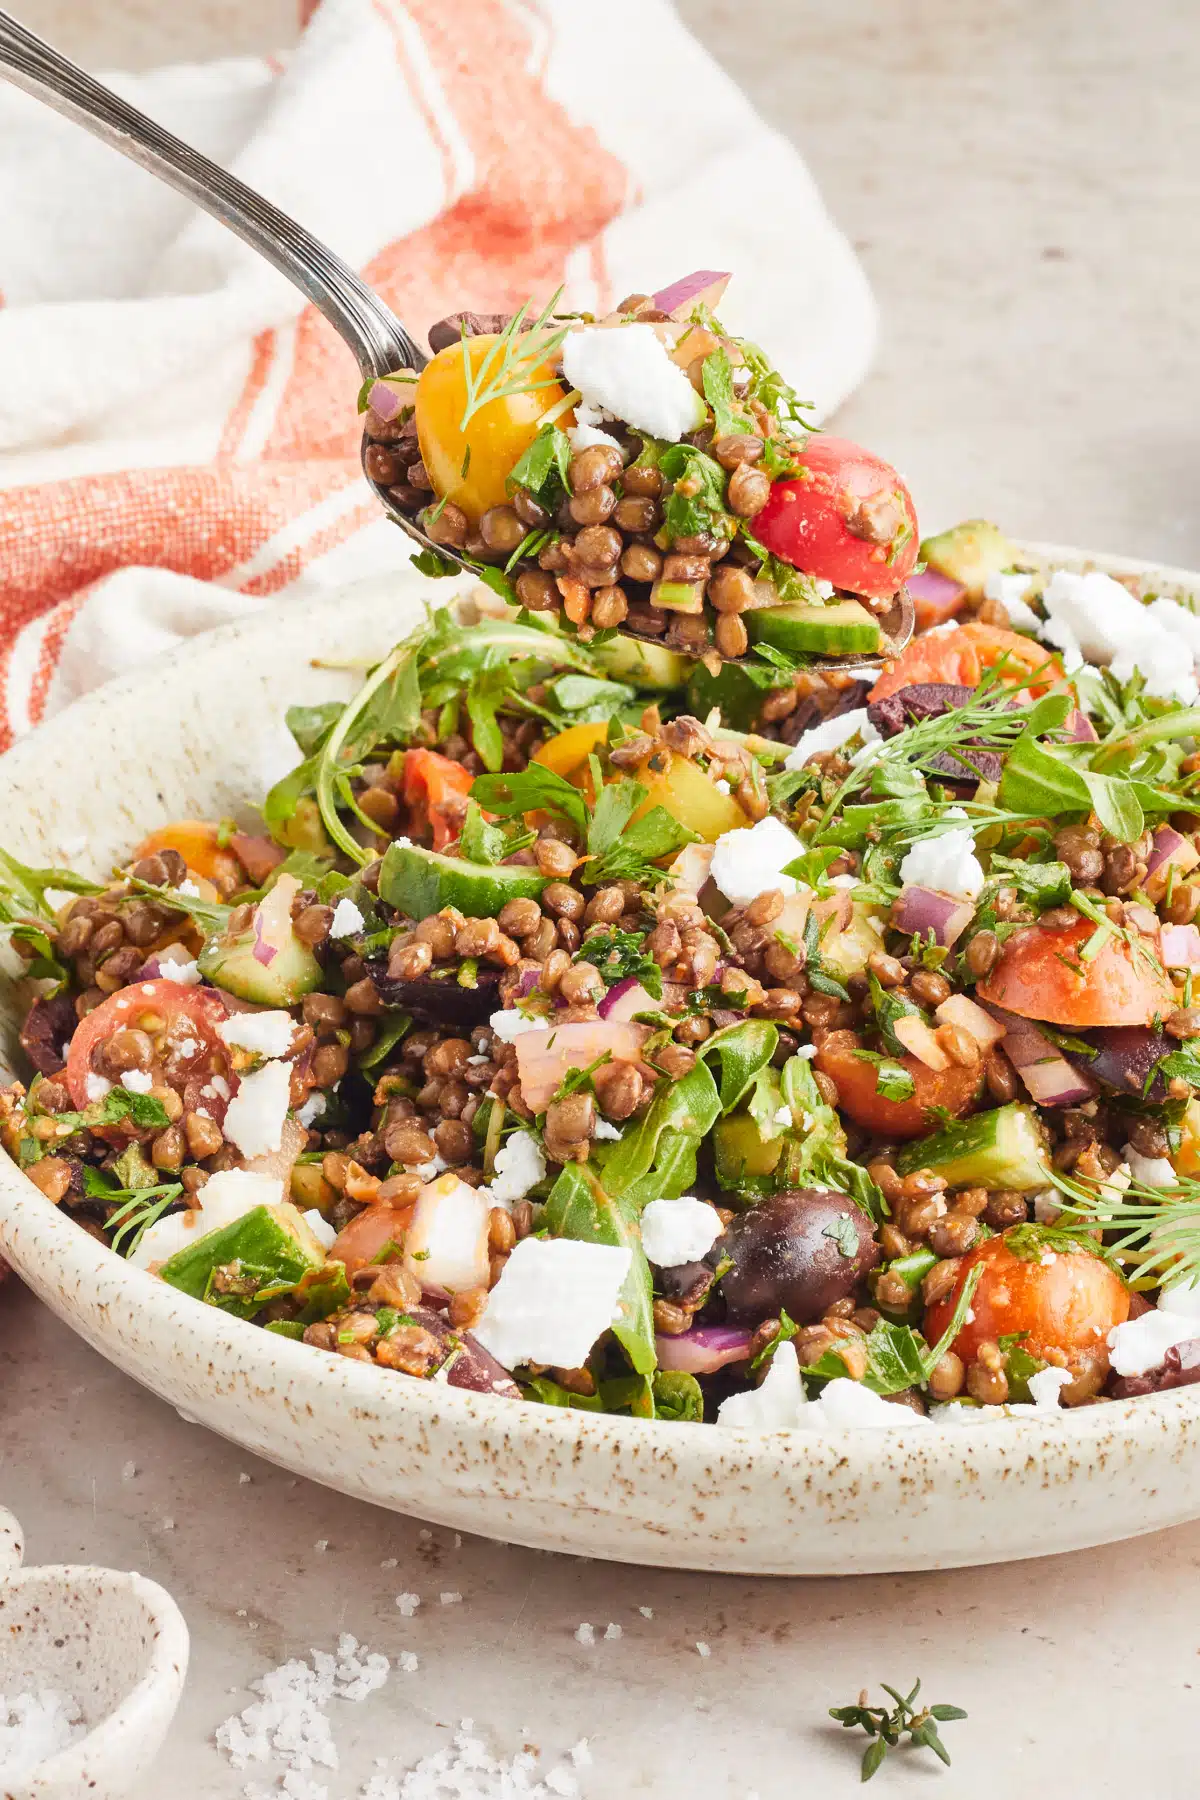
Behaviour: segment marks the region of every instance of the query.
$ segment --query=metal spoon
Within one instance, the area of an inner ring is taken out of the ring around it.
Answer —
[[[10,15],[0,9],[0,75],[69,118],[184,195],[245,241],[316,305],[353,353],[364,379],[373,379],[403,368],[419,372],[429,360],[384,302],[323,243],[252,189],[106,88]],[[818,659],[821,669],[874,668],[904,647],[913,632],[913,610],[903,589],[885,623],[885,646],[876,656]],[[366,476],[385,512],[419,547],[458,562],[468,573],[477,574],[452,548],[434,542],[380,485]],[[369,440],[364,436],[362,454],[365,459]]]

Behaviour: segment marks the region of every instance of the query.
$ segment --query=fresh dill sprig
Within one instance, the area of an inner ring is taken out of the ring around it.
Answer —
[[[1135,1178],[1121,1186],[1112,1178],[1096,1186],[1080,1182],[1058,1171],[1052,1171],[1051,1178],[1068,1203],[1058,1223],[1088,1231],[1097,1228],[1114,1235],[1105,1247],[1111,1256],[1134,1265],[1136,1272],[1130,1284],[1138,1288],[1182,1284],[1200,1280],[1200,1180],[1179,1175],[1173,1188],[1155,1188]]]
[[[534,379],[537,370],[562,347],[570,327],[568,323],[551,330],[548,326],[563,290],[560,285],[529,329],[522,329],[532,301],[525,302],[490,346],[477,367],[473,366],[465,328],[462,337],[462,355],[467,398],[459,429],[465,432],[470,419],[491,401],[558,386],[555,376]]]
[[[937,1730],[937,1724],[964,1719],[969,1715],[962,1709],[951,1705],[937,1705],[915,1709],[921,1685],[919,1679],[906,1697],[888,1684],[879,1684],[896,1703],[893,1709],[868,1706],[868,1690],[861,1690],[857,1704],[829,1709],[830,1716],[847,1729],[862,1727],[872,1739],[863,1754],[860,1777],[865,1783],[878,1771],[889,1750],[900,1743],[902,1736],[907,1735],[911,1745],[928,1747],[948,1767],[951,1760]]]

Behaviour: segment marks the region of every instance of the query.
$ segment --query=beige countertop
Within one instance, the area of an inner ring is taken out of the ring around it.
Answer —
[[[971,1718],[944,1731],[955,1765],[946,1773],[925,1756],[892,1759],[874,1791],[991,1800],[1019,1792],[1193,1800],[1200,1663],[1200,1525],[1097,1552],[972,1572],[816,1581],[710,1578],[560,1559],[433,1531],[297,1480],[207,1434],[109,1367],[25,1293],[9,1288],[0,1304],[0,1497],[26,1524],[30,1560],[87,1560],[142,1569],[176,1594],[193,1632],[193,1671],[167,1753],[136,1799],[236,1800],[244,1785],[209,1743],[215,1723],[247,1703],[246,1682],[271,1665],[350,1632],[391,1657],[414,1650],[421,1662],[360,1707],[334,1706],[343,1769],[328,1777],[331,1800],[348,1800],[380,1755],[415,1761],[467,1715],[508,1755],[526,1740],[557,1754],[586,1734],[596,1757],[582,1784],[587,1796],[785,1800],[857,1792],[859,1744],[824,1717],[866,1683],[924,1681],[928,1698],[964,1705]],[[1200,565],[1192,370],[1200,276],[1195,170],[1200,160],[1200,36],[1187,0],[985,0],[845,0],[837,9],[797,0],[684,0],[683,13],[777,124],[795,136],[863,257],[885,315],[877,369],[838,425],[898,461],[930,526],[986,511],[1015,532]],[[23,0],[22,16],[98,66],[254,48],[284,39],[291,0],[168,8],[154,0],[97,9],[85,0]],[[403,1590],[425,1602],[410,1621],[394,1605]],[[599,1628],[591,1648],[573,1638],[583,1620]]]

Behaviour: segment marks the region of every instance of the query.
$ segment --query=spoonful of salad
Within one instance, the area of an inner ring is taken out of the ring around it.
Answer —
[[[537,314],[529,302],[512,316],[458,313],[430,330],[431,361],[363,384],[364,470],[400,522],[432,539],[436,551],[412,559],[430,575],[469,568],[512,603],[560,618],[584,640],[612,630],[713,662],[748,658],[870,668],[903,649],[913,630],[912,607],[904,586],[918,555],[917,521],[909,492],[893,468],[858,445],[817,432],[803,403],[757,345],[726,330],[716,315],[730,275],[702,270],[653,295],[632,294],[605,317],[557,312],[558,294]]]
[[[529,302],[511,317],[461,313],[432,327],[429,357],[359,276],[292,218],[88,75],[8,14],[0,10],[0,73],[191,199],[269,261],[319,308],[353,352],[362,375],[363,467],[386,511],[420,547],[413,560],[429,575],[468,569],[514,605],[560,616],[561,625],[586,640],[610,631],[718,666],[749,657],[758,666],[872,669],[907,645],[915,621],[904,583],[916,560],[919,539],[911,498],[894,469],[854,445],[812,432],[803,404],[757,346],[726,331],[715,314],[730,277],[701,271],[653,295],[632,295],[605,318],[557,312],[558,294],[538,313]]]

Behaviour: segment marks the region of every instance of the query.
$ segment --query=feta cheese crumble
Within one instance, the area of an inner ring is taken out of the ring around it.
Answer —
[[[497,1205],[510,1206],[520,1200],[545,1178],[547,1167],[545,1157],[536,1138],[530,1132],[517,1130],[496,1153],[494,1174],[490,1186],[491,1194]]]
[[[751,827],[735,829],[722,835],[715,844],[711,864],[711,878],[725,898],[735,905],[746,905],[760,894],[772,889],[779,889],[786,897],[798,891],[796,878],[782,874],[783,869],[804,852],[804,846],[791,830],[773,815],[768,815]]]
[[[659,1268],[670,1268],[701,1260],[725,1230],[713,1205],[688,1196],[678,1198],[654,1200],[645,1207],[641,1222],[643,1249],[650,1262]]]
[[[1200,1319],[1164,1310],[1154,1309],[1112,1329],[1108,1334],[1111,1366],[1119,1376],[1144,1375],[1159,1367],[1170,1349],[1200,1337]]]
[[[800,770],[813,755],[838,749],[856,735],[861,734],[865,744],[879,743],[879,733],[869,719],[867,709],[862,707],[825,720],[801,735],[783,765],[786,770]]]
[[[621,446],[618,440],[600,427],[588,424],[578,424],[573,427],[568,427],[566,434],[573,450],[577,452],[589,447],[598,446],[611,447],[621,452]]]
[[[506,1043],[512,1043],[521,1033],[537,1030],[545,1030],[549,1022],[545,1016],[528,1015],[516,1009],[506,1009],[492,1014],[489,1020],[490,1027],[497,1038]]]
[[[329,1250],[336,1240],[338,1234],[332,1225],[327,1221],[319,1210],[314,1208],[305,1211],[302,1216],[311,1233],[325,1250]]]
[[[283,1057],[291,1045],[295,1023],[286,1011],[270,1010],[259,1012],[237,1012],[217,1025],[217,1034],[227,1046],[237,1048],[271,1059]]]
[[[969,826],[921,839],[913,844],[900,864],[899,875],[902,884],[929,888],[953,897],[973,899],[981,893],[985,880],[984,872],[974,852],[974,838]],[[961,807],[947,808],[944,818],[966,819],[967,815]]]
[[[1056,1410],[1061,1406],[1061,1390],[1070,1384],[1074,1377],[1069,1370],[1048,1365],[1028,1378],[1028,1388],[1035,1407]]]
[[[819,1431],[834,1431],[848,1428],[893,1429],[903,1426],[927,1427],[928,1421],[905,1407],[891,1404],[857,1381],[840,1378],[828,1382],[816,1400],[806,1399],[794,1345],[787,1340],[773,1352],[766,1377],[758,1388],[729,1396],[718,1408],[717,1425],[743,1429],[772,1430],[795,1428]]]
[[[486,1309],[474,1329],[474,1337],[509,1370],[531,1361],[564,1368],[580,1368],[598,1337],[612,1324],[633,1256],[628,1248],[558,1239],[526,1238],[517,1243],[488,1299]]]
[[[1171,1162],[1165,1157],[1148,1157],[1138,1152],[1131,1144],[1127,1143],[1121,1152],[1124,1164],[1128,1169],[1132,1178],[1147,1186],[1162,1189],[1174,1187],[1178,1184],[1178,1178]]]
[[[159,969],[161,978],[170,980],[180,985],[194,986],[200,984],[202,978],[196,959],[177,960],[160,955],[159,960]]]
[[[1096,569],[1083,575],[1056,569],[1044,591],[1043,600],[1048,622],[1039,635],[1070,653],[1074,645],[1089,662],[1109,665],[1119,681],[1127,680],[1137,668],[1145,677],[1147,694],[1161,698],[1174,698],[1189,704],[1200,692],[1192,668],[1195,651],[1180,655],[1184,632],[1174,617],[1144,606],[1115,578]]]
[[[140,1094],[148,1094],[153,1084],[153,1077],[149,1071],[134,1070],[125,1071],[121,1076],[121,1084],[127,1091]]]
[[[334,939],[346,938],[362,932],[365,925],[364,916],[359,907],[347,896],[343,895],[338,901],[334,911],[329,934]]]
[[[1034,579],[1032,573],[993,573],[986,578],[984,589],[985,598],[999,603],[1007,614],[1009,625],[1015,629],[1037,634],[1041,631],[1043,622],[1026,600]]]
[[[94,1104],[104,1099],[111,1090],[113,1083],[100,1074],[90,1071],[86,1074],[85,1085],[85,1095],[89,1104]]]
[[[634,323],[616,328],[594,327],[571,331],[562,348],[563,373],[569,387],[577,388],[588,403],[658,438],[673,442],[701,426],[707,416],[707,407],[650,325]]]
[[[250,1170],[226,1170],[214,1173],[196,1196],[190,1209],[168,1214],[147,1229],[127,1260],[135,1266],[146,1269],[166,1261],[179,1251],[211,1232],[231,1224],[258,1206],[278,1206],[283,1198],[281,1178]]]
[[[224,1120],[224,1135],[248,1160],[281,1148],[283,1125],[288,1112],[291,1069],[288,1063],[273,1061],[241,1079],[237,1092],[229,1103]]]

